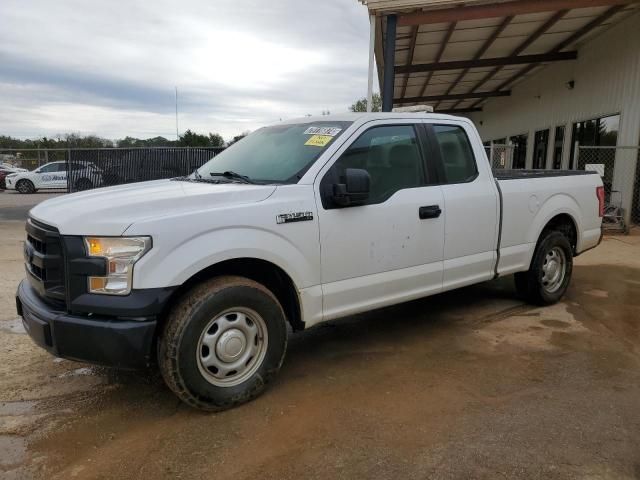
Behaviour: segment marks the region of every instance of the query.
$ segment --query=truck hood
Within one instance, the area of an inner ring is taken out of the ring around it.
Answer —
[[[131,225],[135,222],[156,217],[171,216],[199,210],[220,208],[225,206],[259,202],[269,197],[274,191],[276,187],[272,185],[254,185],[235,183],[214,184],[166,180],[152,181],[98,189],[66,195],[45,201],[31,209],[30,216],[36,220],[57,227],[61,234],[70,235],[94,235],[119,236]]]

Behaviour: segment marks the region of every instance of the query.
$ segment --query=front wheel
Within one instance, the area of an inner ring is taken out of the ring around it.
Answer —
[[[557,302],[565,293],[569,285],[572,273],[573,261],[573,252],[569,240],[562,232],[551,230],[543,233],[534,253],[529,271],[516,273],[514,277],[517,292],[524,300],[537,305],[549,305]]]
[[[16,185],[16,189],[19,193],[24,194],[28,194],[33,193],[35,192],[35,188],[33,183],[29,180],[27,180],[23,179],[23,180],[18,181]]]
[[[158,363],[165,382],[180,399],[191,406],[208,411],[220,411],[247,402],[260,394],[279,370],[285,355],[287,340],[287,332],[284,312],[276,297],[261,284],[242,277],[225,276],[216,278],[197,286],[182,297],[169,314],[158,343]]]

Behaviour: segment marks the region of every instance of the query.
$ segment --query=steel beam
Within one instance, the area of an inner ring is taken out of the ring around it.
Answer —
[[[395,76],[394,70],[395,64],[395,55],[396,37],[397,15],[389,15],[387,18],[387,23],[384,54],[384,72],[383,87],[382,110],[384,112],[390,112],[393,107],[394,86]]]
[[[474,108],[468,107],[470,108],[458,108],[439,110],[435,111],[435,113],[448,114],[455,115],[460,114],[478,112],[480,112],[484,109],[478,107]]]
[[[405,66],[399,66],[395,67],[395,73],[400,74],[464,69],[526,64],[533,63],[541,63],[572,60],[577,59],[578,55],[577,51],[570,51],[568,52],[554,52],[542,54],[525,55],[493,58],[481,58],[470,60],[453,61]]]
[[[460,100],[478,98],[503,97],[510,96],[511,92],[508,90],[504,91],[480,92],[471,93],[438,95],[414,97],[408,97],[401,99],[396,99],[395,103],[401,104],[410,103],[416,103],[435,102],[453,100]]]

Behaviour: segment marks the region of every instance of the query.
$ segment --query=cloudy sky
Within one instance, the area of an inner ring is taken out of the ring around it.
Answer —
[[[239,133],[283,118],[320,113],[327,109],[334,113],[346,111],[353,100],[366,94],[367,74],[368,22],[366,9],[355,0],[152,0],[1,0],[0,6],[0,135],[28,138],[71,132],[99,135],[108,138],[121,138],[127,135],[143,138],[159,135],[175,139],[175,111],[174,86],[178,87],[180,131],[190,128],[200,132],[219,132],[227,139]]]

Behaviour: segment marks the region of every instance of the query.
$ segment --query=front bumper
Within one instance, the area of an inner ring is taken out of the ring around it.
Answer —
[[[122,368],[142,368],[152,363],[154,359],[153,347],[157,323],[155,317],[138,317],[134,320],[119,319],[107,316],[93,315],[71,315],[66,312],[56,310],[51,306],[43,301],[27,280],[23,280],[20,284],[16,295],[17,313],[22,316],[24,327],[34,342],[54,355],[59,357]]]

